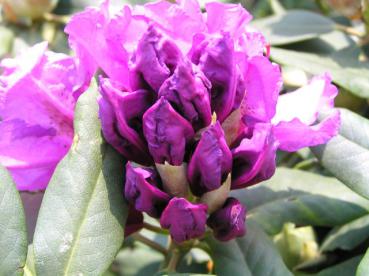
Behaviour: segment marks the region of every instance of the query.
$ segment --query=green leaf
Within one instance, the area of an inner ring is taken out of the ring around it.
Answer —
[[[361,261],[357,269],[356,276],[368,276],[369,274],[369,248]]]
[[[26,261],[27,247],[27,235],[25,217],[21,200],[18,192],[11,178],[6,169],[0,166],[0,275],[21,275]]]
[[[314,195],[327,197],[344,201],[349,203],[353,203],[365,210],[369,210],[369,201],[353,192],[339,181],[332,177],[328,177],[309,172],[286,168],[279,167],[272,178],[257,185],[244,189],[234,191],[230,194],[236,197],[247,206],[249,210],[274,202],[282,201],[286,201],[294,199],[298,196],[305,195]]]
[[[321,74],[326,72],[330,73],[334,82],[340,86],[350,91],[360,98],[369,98],[369,64],[359,61],[348,54],[344,50],[337,52],[333,55],[329,56],[323,56],[311,53],[300,52],[289,50],[276,48],[272,48],[271,53],[271,57],[274,61],[283,65],[289,65],[303,70],[311,74]]]
[[[334,276],[355,275],[355,272],[359,263],[362,258],[362,254],[361,256],[357,256],[347,260],[343,262],[325,269],[314,275],[315,276]],[[366,276],[368,275],[367,273]]]
[[[115,269],[119,274],[121,276],[138,276],[155,275],[159,269],[161,263],[164,259],[164,256],[160,253],[138,243],[132,248],[125,248],[119,252],[116,258],[115,263]]]
[[[362,217],[348,223],[344,225],[334,228],[326,237],[321,247],[321,251],[331,251],[337,249],[347,250],[351,250],[355,248],[355,247],[359,245],[369,237],[369,215],[367,215]]]
[[[289,169],[279,168],[274,176],[269,180],[248,189],[232,192],[232,195],[236,197],[248,207],[248,220],[252,220],[258,222],[268,234],[273,235],[281,231],[284,223],[291,222],[300,225],[335,226],[341,225],[367,214],[369,207],[369,201],[361,197],[333,178],[325,177],[315,174],[307,172]]]
[[[332,32],[334,29],[334,22],[328,18],[313,12],[302,10],[291,10],[287,12],[278,14],[265,18],[260,19],[253,21],[251,25],[262,32],[266,37],[267,41],[272,45],[283,45],[306,40],[314,38],[326,33]]]
[[[219,276],[238,275],[251,275],[255,276],[274,275],[283,275],[285,276],[292,275],[283,262],[283,261],[277,250],[272,242],[259,226],[251,221],[247,221],[247,233],[244,237],[228,242],[224,243],[217,241],[214,239],[210,239],[209,244],[212,250],[212,255],[215,265],[215,271]]]
[[[97,95],[97,89],[95,81],[90,89],[81,96],[78,102],[75,117],[75,135],[74,142],[68,154],[58,166],[45,192],[36,227],[33,246],[34,246],[36,272],[41,275],[100,275],[110,266],[123,241],[124,225],[127,214],[127,207],[123,198],[122,191],[124,166],[121,157],[109,146],[103,142],[98,114]]]
[[[313,153],[317,156],[323,166],[346,185],[354,191],[363,196],[369,199],[369,121],[361,117],[350,111],[341,109],[341,128],[339,134],[326,144],[312,148]]]

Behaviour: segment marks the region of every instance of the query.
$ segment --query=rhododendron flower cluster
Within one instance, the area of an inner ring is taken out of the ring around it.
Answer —
[[[68,151],[73,139],[73,116],[75,104],[79,96],[87,87],[92,75],[78,60],[63,54],[58,54],[47,50],[47,43],[43,42],[32,47],[14,59],[3,59],[0,65],[2,73],[0,77],[0,164],[7,167],[20,190],[40,190],[46,187],[56,166]]]
[[[91,8],[74,16],[66,28],[71,45],[81,59],[94,70],[100,68],[104,74],[99,79],[101,95],[99,102],[103,133],[107,141],[127,158],[125,188],[124,195],[136,211],[142,212],[159,219],[162,227],[168,229],[173,239],[178,242],[200,237],[206,232],[206,225],[212,229],[216,238],[223,241],[244,235],[246,208],[236,199],[228,196],[230,190],[243,188],[270,178],[275,170],[276,149],[295,151],[305,147],[325,143],[338,132],[339,124],[339,113],[333,107],[337,89],[332,85],[329,75],[323,75],[313,78],[307,86],[290,93],[279,96],[282,84],[280,69],[265,56],[267,45],[262,34],[248,26],[252,16],[238,4],[207,3],[203,13],[195,0],[185,0],[175,3],[162,1],[134,7],[125,6],[119,13],[110,14],[108,0],[98,8]],[[324,120],[317,122],[318,116],[323,111],[326,115]]]

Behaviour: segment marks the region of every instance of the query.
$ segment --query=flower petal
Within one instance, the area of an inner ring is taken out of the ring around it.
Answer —
[[[331,82],[331,78],[327,73],[313,78],[309,83],[309,84],[293,92],[287,93],[279,97],[277,107],[277,111],[275,116],[273,119],[273,124],[277,124],[282,121],[287,122],[297,118],[303,123],[309,125],[315,122],[320,112],[329,112],[334,106],[334,100],[338,93],[337,89]]]
[[[220,36],[207,38],[198,36],[195,40],[197,40],[190,52],[192,62],[199,65],[199,67],[212,84],[211,93],[211,104],[212,108],[217,114],[217,118],[222,122],[232,110],[236,96],[236,93],[238,78],[234,48],[234,43],[229,33],[225,33]]]
[[[177,113],[165,98],[161,97],[149,110],[147,110],[143,117],[143,128],[145,137],[148,143],[149,150],[154,159],[155,163],[164,164],[165,160],[172,165],[178,166],[182,164],[185,152],[186,144],[194,135],[193,129],[190,123]]]
[[[117,35],[117,30],[113,28],[116,24],[111,22],[111,18],[109,14],[109,1],[104,1],[100,7],[96,8],[89,8],[84,11],[74,15],[66,26],[65,31],[69,36],[69,42],[71,46],[76,52],[79,58],[92,66],[91,71],[96,71],[97,67],[101,67],[104,72],[111,78],[117,82],[121,83],[127,90],[130,86],[129,82],[128,59],[128,54],[123,45],[123,37]],[[125,29],[129,29],[129,21],[130,14],[126,14],[126,20]]]
[[[221,209],[218,210],[211,214],[207,222],[208,226],[213,229],[214,237],[221,241],[228,241],[237,237],[241,237],[245,235],[246,231],[245,223],[246,217],[246,209],[237,199],[233,198],[228,198]]]
[[[6,59],[1,62],[3,73],[0,77],[0,163],[9,169],[19,190],[37,190],[45,188],[57,164],[67,152],[72,142],[73,136],[73,115],[75,104],[79,96],[85,89],[90,80],[87,74],[75,59],[63,54],[58,54],[47,51],[47,43],[40,43],[27,50],[15,59]]]
[[[151,93],[145,90],[139,90],[132,92],[123,92],[117,84],[108,79],[100,78],[100,91],[102,96],[99,100],[99,114],[102,124],[103,133],[106,140],[128,159],[139,163],[148,165],[152,163],[152,159],[149,155],[148,149],[142,133],[143,132],[141,123],[143,114],[149,107],[153,101]]]
[[[148,18],[156,23],[170,36],[176,39],[183,52],[186,53],[190,46],[194,34],[206,31],[206,27],[199,4],[196,0],[180,0],[173,3],[164,0],[146,4],[142,7],[138,6],[135,7],[135,13],[144,15]]]
[[[334,100],[338,93],[337,88],[331,84],[331,78],[327,73],[313,78],[309,84],[293,92],[282,95],[279,100],[277,106],[277,112],[272,122],[275,124],[275,136],[278,141],[280,149],[288,151],[295,151],[308,146],[313,146],[325,143],[337,134],[340,126],[340,120],[339,111],[334,110]],[[320,114],[327,115],[320,123],[316,124],[317,119]]]
[[[215,125],[213,125],[203,132],[200,140],[190,160],[187,173],[191,189],[196,196],[200,196],[204,193],[214,190],[220,187],[225,180],[232,167],[232,153],[228,147],[224,137],[224,133],[218,121]]]
[[[174,43],[169,40],[163,38],[163,36],[151,25],[138,43],[137,50],[135,54],[135,63],[134,72],[138,75],[132,85],[134,89],[145,87],[140,83],[140,78],[150,86],[154,91],[158,92],[160,87],[163,83],[171,74],[174,70],[181,57],[180,51]]]
[[[340,114],[338,110],[333,110],[330,114],[319,123],[315,125],[310,126],[303,123],[298,119],[294,119],[288,122],[281,122],[275,126],[274,131],[276,139],[279,145],[279,149],[292,152],[300,149],[306,147],[314,146],[327,143],[330,139],[337,135],[340,127]]]
[[[205,204],[193,204],[189,202],[183,198],[172,198],[162,214],[160,221],[161,226],[166,229],[169,229],[171,237],[178,243],[180,243],[193,238],[197,238],[202,236],[205,232],[206,225],[207,207]]]
[[[211,84],[200,71],[194,71],[191,64],[188,62],[183,62],[178,65],[173,75],[164,82],[159,91],[159,97],[163,96],[168,100],[175,109],[193,125],[195,130],[208,126],[211,122],[212,117],[209,97],[210,91],[209,91]]]
[[[151,216],[158,218],[166,206],[170,199],[170,197],[166,193],[162,191],[158,188],[159,182],[159,178],[154,169],[147,167],[148,168],[140,167],[135,167],[130,161],[126,165],[125,197],[130,203],[134,205],[136,210],[143,212],[145,212]]]
[[[271,63],[266,57],[260,56],[256,56],[251,59],[248,62],[244,78],[246,86],[246,95],[242,107],[242,112],[244,115],[243,120],[248,126],[259,122],[269,122],[274,117],[279,93],[282,83],[281,74],[278,66]]]
[[[247,10],[243,8],[241,4],[227,4],[213,1],[215,2],[210,2],[205,5],[207,17],[207,22],[208,29],[210,33],[220,32],[222,31],[230,33],[232,37],[235,37],[244,31],[247,24],[253,18]]]
[[[276,165],[275,162],[277,146],[272,133],[272,126],[269,124],[258,123],[252,128],[248,130],[246,137],[242,139],[238,147],[232,150],[233,157],[232,180],[232,189],[240,189],[257,183],[270,178],[274,174]]]
[[[128,212],[128,216],[126,222],[124,230],[124,236],[125,238],[134,233],[138,231],[143,228],[143,224],[144,220],[143,214],[135,209],[133,206],[129,206]]]

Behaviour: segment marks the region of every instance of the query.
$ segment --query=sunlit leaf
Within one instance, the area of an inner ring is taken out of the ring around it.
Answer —
[[[105,144],[101,136],[100,123],[98,117],[97,92],[96,83],[82,95],[78,102],[75,118],[75,128],[76,132],[73,145],[67,155],[58,166],[45,193],[38,219],[33,244],[34,248],[36,269],[39,275],[98,275],[107,270],[123,242],[124,225],[127,213],[126,206],[122,193],[124,165],[119,155],[109,146]]]

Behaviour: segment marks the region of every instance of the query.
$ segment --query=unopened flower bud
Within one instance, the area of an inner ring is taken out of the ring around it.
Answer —
[[[150,168],[134,167],[132,163],[128,162],[126,166],[125,197],[138,211],[145,212],[153,217],[159,217],[168,202],[170,198],[167,194],[159,189],[159,179],[155,174],[155,170]]]
[[[164,164],[165,160],[172,165],[178,166],[182,164],[185,153],[186,144],[194,135],[194,131],[190,123],[180,115],[179,115],[165,98],[161,97],[151,108],[147,110],[143,117],[143,127],[144,135],[147,141],[149,150],[156,163]]]
[[[206,226],[207,206],[204,204],[193,204],[183,198],[172,198],[168,205],[162,214],[160,221],[161,226],[166,229],[169,229],[172,238],[178,243],[194,238],[201,237],[205,232]]]
[[[237,237],[240,237],[244,235],[246,231],[245,225],[246,215],[246,209],[237,199],[233,198],[228,198],[224,204],[222,208],[210,215],[207,222],[208,226],[212,228],[214,232],[214,236],[221,241],[227,241]]]

